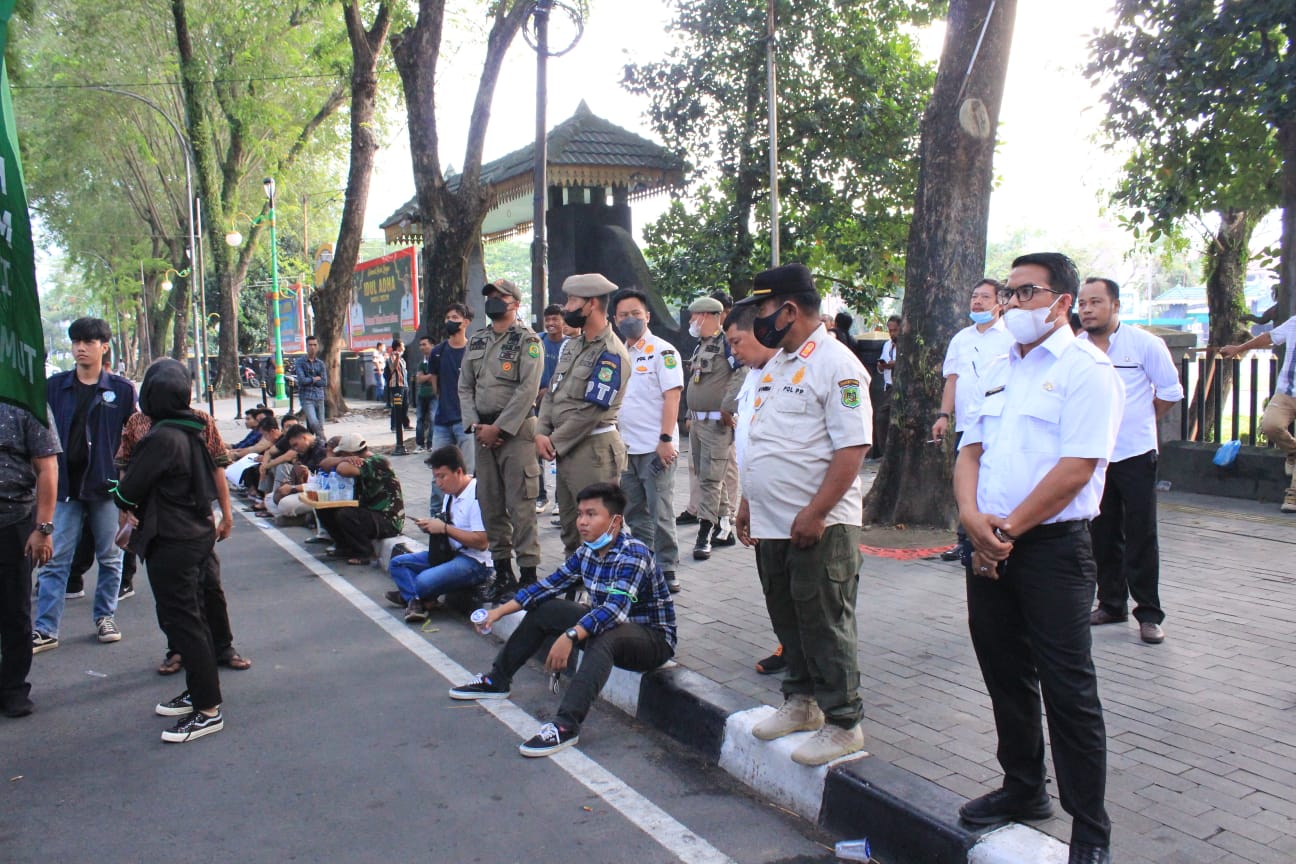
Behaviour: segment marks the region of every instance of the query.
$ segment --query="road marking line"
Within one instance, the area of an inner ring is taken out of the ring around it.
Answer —
[[[547,758],[583,786],[606,802],[657,843],[683,861],[700,864],[737,864],[733,860],[592,759],[576,749],[568,749]],[[264,534],[403,646],[450,683],[470,680],[471,673],[388,612],[346,579],[311,555],[275,527],[240,510],[245,519],[263,530]],[[529,738],[541,723],[510,700],[484,700],[477,703],[523,739]]]

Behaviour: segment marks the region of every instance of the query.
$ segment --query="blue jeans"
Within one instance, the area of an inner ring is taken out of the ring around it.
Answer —
[[[323,434],[325,411],[325,399],[311,399],[301,398],[301,409],[304,414],[307,427],[316,435],[322,438]]]
[[[475,443],[472,435],[464,431],[462,422],[453,424],[434,424],[432,435],[432,446],[434,450],[444,446],[457,445],[463,454],[467,473],[472,474],[475,470]]]
[[[390,575],[406,601],[416,598],[434,599],[441,595],[473,587],[486,581],[492,568],[459,551],[449,562],[433,567],[428,567],[428,552],[417,552],[394,557],[389,564]]]
[[[53,557],[37,574],[38,586],[37,616],[34,629],[52,636],[58,635],[71,563],[81,536],[83,518],[95,537],[95,551],[99,566],[93,609],[93,620],[115,615],[121,579],[122,551],[114,543],[118,527],[118,509],[111,500],[95,501],[72,500],[57,502],[54,516]]]
[[[416,397],[417,404],[416,417],[416,445],[431,448],[433,437],[432,429],[434,416],[438,401],[435,395]]]

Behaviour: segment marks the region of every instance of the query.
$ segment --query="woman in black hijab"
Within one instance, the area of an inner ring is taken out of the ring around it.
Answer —
[[[147,563],[149,581],[156,601],[158,618],[173,648],[184,657],[187,690],[175,699],[156,706],[159,715],[179,717],[176,725],[162,733],[162,740],[180,744],[222,730],[221,697],[214,645],[203,614],[202,568],[215,549],[216,529],[211,506],[215,498],[214,465],[203,440],[205,425],[190,408],[190,377],[185,365],[166,357],[149,365],[140,388],[139,408],[153,421],[150,432],[141,440],[114,492],[118,506],[139,518],[127,545]]]

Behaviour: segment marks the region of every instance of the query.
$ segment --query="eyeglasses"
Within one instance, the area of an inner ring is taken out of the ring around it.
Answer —
[[[1020,304],[1028,302],[1035,296],[1037,291],[1046,291],[1058,296],[1064,292],[1052,288],[1033,284],[1027,284],[1012,288],[999,289],[996,293],[997,299],[1000,305],[1007,305],[1015,295]]]

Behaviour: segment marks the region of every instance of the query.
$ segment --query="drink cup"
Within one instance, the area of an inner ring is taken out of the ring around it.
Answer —
[[[483,623],[488,619],[488,612],[483,608],[479,608],[471,613],[470,620],[476,629],[483,635],[488,635],[492,629],[488,626],[482,627]]]

